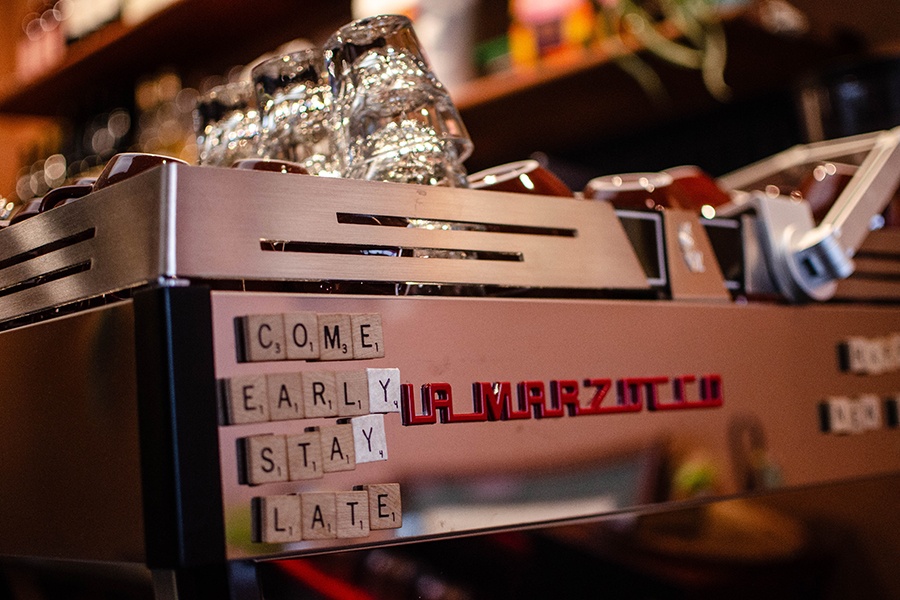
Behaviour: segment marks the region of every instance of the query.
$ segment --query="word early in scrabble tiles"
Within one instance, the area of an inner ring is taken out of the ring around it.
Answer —
[[[353,491],[331,492],[315,492],[264,496],[252,498],[252,538],[254,542],[275,544],[314,540],[357,538],[367,537],[371,531],[400,528],[402,524],[402,509],[399,483],[384,483],[356,486]]]
[[[234,377],[220,381],[220,393],[223,399],[224,421],[232,425],[272,421],[336,417],[341,418],[361,416],[366,414],[399,412],[401,392],[400,371],[394,368],[369,369],[338,371],[319,370],[289,373],[263,374]]]
[[[354,314],[296,312],[276,314],[248,315],[236,319],[238,361],[243,362],[294,360],[311,360],[331,361],[372,359],[384,357],[384,345],[381,318],[380,314]]]

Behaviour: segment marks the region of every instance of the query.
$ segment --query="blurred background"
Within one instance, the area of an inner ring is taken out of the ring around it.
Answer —
[[[95,172],[116,152],[131,150],[162,153],[197,160],[192,114],[197,95],[217,84],[245,77],[249,67],[278,49],[322,43],[335,29],[356,17],[387,12],[410,15],[436,73],[453,94],[476,148],[466,165],[469,172],[535,155],[577,190],[593,176],[628,171],[651,171],[692,163],[717,176],[799,143],[888,127],[900,122],[900,27],[894,0],[866,0],[858,3],[769,0],[349,0],[298,3],[287,0],[0,0],[0,191],[5,205],[41,195],[69,179]]]

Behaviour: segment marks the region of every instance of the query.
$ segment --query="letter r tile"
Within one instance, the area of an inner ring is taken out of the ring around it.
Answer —
[[[338,416],[338,402],[336,381],[334,372],[326,371],[307,371],[302,373],[304,412],[306,418],[331,417]]]

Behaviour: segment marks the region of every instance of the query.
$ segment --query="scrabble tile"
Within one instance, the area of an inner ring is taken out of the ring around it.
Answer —
[[[868,394],[859,397],[857,400],[859,407],[859,419],[862,430],[871,431],[881,429],[883,421],[881,411],[881,399],[876,395]]]
[[[385,369],[367,369],[369,396],[369,407],[371,413],[387,413],[400,411],[400,374],[399,369],[393,368]]]
[[[317,314],[318,334],[320,354],[319,359],[324,361],[347,360],[353,359],[351,320],[349,314]]]
[[[353,356],[354,360],[384,357],[385,353],[383,338],[381,315],[376,313],[369,314],[350,314],[353,349]]]
[[[300,373],[285,373],[283,374],[269,374],[266,378],[266,382],[270,420],[279,420],[300,419],[304,418],[304,408],[302,378]]]
[[[240,439],[244,461],[244,471],[246,483],[252,485],[288,481],[288,467],[286,445],[284,436],[270,435],[260,435]]]
[[[350,491],[348,492],[339,492],[335,494],[337,533],[337,538],[358,538],[365,537],[370,534],[369,519],[368,494],[364,491]]]
[[[309,428],[309,430],[298,434],[288,435],[286,439],[289,479],[295,481],[321,478],[324,474],[323,468],[321,436],[318,428]]]
[[[321,443],[323,463],[323,469],[326,473],[333,472],[354,470],[356,466],[355,455],[355,448],[352,427],[348,422],[334,425],[328,425],[320,427]]]
[[[306,540],[332,539],[337,537],[335,493],[319,492],[309,492],[300,495],[301,500],[302,536]]]
[[[369,414],[369,406],[368,376],[365,370],[357,370],[353,371],[339,371],[335,373],[338,413],[339,417],[348,417]]]
[[[371,530],[392,529],[402,527],[402,509],[399,483],[386,483],[384,484],[371,484],[359,486],[353,489],[363,490],[368,494],[369,510],[369,524]]]
[[[269,410],[267,394],[267,383],[265,375],[252,375],[235,377],[223,381],[225,400],[225,411],[229,424],[240,424],[269,421]]]
[[[300,496],[293,494],[288,495],[278,495],[252,498],[251,507],[253,515],[253,531],[252,538],[254,542],[271,543],[284,543],[300,541],[302,537],[301,516],[301,503]]]
[[[333,417],[338,416],[337,388],[335,373],[326,371],[312,371],[302,373],[304,412],[306,418]]]
[[[268,315],[248,315],[239,319],[242,332],[241,340],[243,345],[243,358],[250,362],[283,360],[287,359],[285,336],[284,320],[282,314],[270,314]]]
[[[828,430],[833,433],[842,434],[853,433],[853,417],[851,413],[851,409],[852,403],[849,398],[841,397],[832,397],[827,400],[826,404],[827,408],[828,426]]]
[[[315,360],[319,358],[319,343],[317,314],[312,312],[293,312],[283,314],[286,341],[287,355],[288,360]]]
[[[355,459],[357,464],[388,460],[387,444],[384,425],[384,414],[370,414],[349,419],[353,432]]]

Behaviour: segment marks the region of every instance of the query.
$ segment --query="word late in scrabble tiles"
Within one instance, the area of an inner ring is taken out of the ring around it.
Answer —
[[[395,483],[360,485],[351,491],[335,492],[313,492],[255,497],[252,501],[252,540],[258,543],[286,543],[313,540],[360,538],[367,537],[373,530],[395,529],[402,526],[402,510],[399,484]]]

